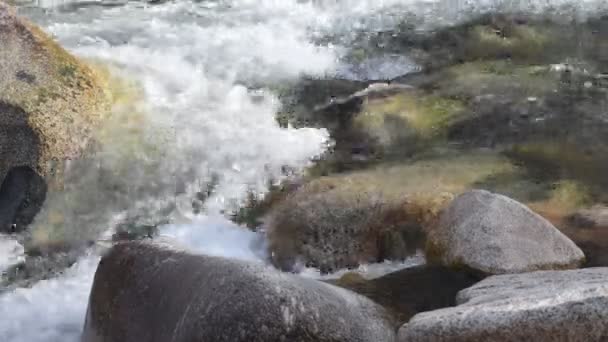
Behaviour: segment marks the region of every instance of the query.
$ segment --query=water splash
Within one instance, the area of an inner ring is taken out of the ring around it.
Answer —
[[[112,172],[111,179],[127,186],[126,202],[134,208],[160,212],[164,201],[172,202],[187,223],[162,227],[162,234],[174,237],[199,252],[264,262],[266,257],[260,236],[236,226],[216,214],[235,205],[251,188],[262,192],[269,181],[281,178],[284,165],[301,170],[315,154],[322,153],[327,136],[326,131],[311,129],[280,129],[273,118],[279,104],[271,86],[303,74],[320,75],[352,69],[352,65],[341,65],[343,57],[359,31],[374,32],[396,28],[407,13],[415,13],[426,24],[440,25],[498,7],[536,11],[567,4],[584,14],[606,5],[603,1],[431,0],[260,0],[176,1],[155,5],[139,2],[40,0],[29,9],[22,10],[44,26],[65,46],[76,54],[108,64],[122,77],[136,81],[143,94],[133,107],[142,117],[126,128],[135,128],[136,140],[123,139],[123,127],[117,126],[114,137],[103,146],[99,158]],[[93,254],[82,259],[60,278],[40,282],[30,289],[22,289],[0,296],[0,342],[77,341],[84,317],[87,299],[98,257]],[[191,214],[190,197],[213,177],[219,177],[214,193],[206,203],[207,214],[196,217]],[[74,197],[88,209],[99,209],[99,197],[108,193],[94,187],[77,187],[73,190],[89,197]],[[77,219],[85,215],[75,212],[65,224],[72,224],[72,232],[82,226]],[[374,65],[362,65],[352,79],[374,70]],[[102,212],[109,225],[116,212]],[[325,44],[314,43],[329,35],[336,37]],[[262,84],[261,90],[250,90],[247,84]],[[404,266],[390,264],[379,267],[392,270]],[[101,223],[95,231],[104,231],[108,226]],[[306,270],[310,277],[318,277],[314,270]],[[373,272],[367,267],[362,273]]]

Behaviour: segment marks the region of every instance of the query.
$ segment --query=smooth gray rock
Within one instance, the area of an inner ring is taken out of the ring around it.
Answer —
[[[472,287],[460,292],[457,297],[458,306],[419,314],[413,317],[411,321],[399,330],[399,342],[451,341],[482,342],[531,341],[538,342],[551,341],[588,342],[608,340],[608,268],[591,268],[589,269],[562,271],[541,271],[523,274],[494,276],[486,279]]]
[[[155,244],[143,242],[118,243],[102,258],[95,276],[83,335],[82,342],[122,342],[127,341],[150,342],[209,342],[220,341],[233,342],[310,341],[390,342],[396,340],[396,332],[383,308],[360,295],[317,281],[279,272],[261,264],[194,254]]]
[[[546,220],[519,202],[504,196],[481,190],[473,190],[458,196],[442,214],[438,225],[430,231],[427,243],[427,253],[430,260],[438,261],[444,265],[454,267],[463,267],[487,274],[519,273],[540,270],[563,269],[578,268],[584,261],[584,254],[575,244]]]

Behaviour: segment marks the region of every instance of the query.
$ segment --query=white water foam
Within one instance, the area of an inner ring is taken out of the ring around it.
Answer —
[[[78,342],[84,321],[90,286],[93,280],[94,271],[97,265],[98,257],[91,255],[82,259],[60,278],[42,281],[38,283],[31,289],[18,289],[11,293],[0,296],[0,341],[11,342]]]
[[[10,267],[23,261],[24,259],[24,248],[18,241],[11,237],[0,233],[0,274],[1,274]]]
[[[166,226],[161,229],[160,236],[169,238],[177,242],[188,249],[202,254],[240,259],[245,261],[266,262],[268,258],[264,235],[250,231],[245,228],[232,223],[228,222],[222,217],[200,217],[188,224],[175,224]]]

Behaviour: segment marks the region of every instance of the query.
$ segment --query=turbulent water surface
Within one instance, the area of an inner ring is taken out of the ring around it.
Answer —
[[[417,13],[428,24],[438,24],[458,19],[474,10],[481,11],[500,5],[519,7],[534,11],[566,1],[386,0],[232,0],[170,1],[161,3],[102,1],[41,0],[35,3],[18,3],[22,14],[28,16],[56,37],[59,42],[76,55],[96,61],[110,69],[111,73],[136,85],[127,108],[121,109],[123,118],[106,132],[113,139],[106,139],[102,159],[116,173],[115,177],[135,190],[124,199],[132,206],[161,211],[171,201],[174,224],[161,228],[161,234],[178,239],[191,248],[211,254],[266,262],[263,237],[231,224],[220,213],[231,209],[251,191],[263,191],[268,183],[284,176],[286,167],[297,171],[307,166],[311,158],[323,152],[327,145],[327,131],[314,129],[281,129],[274,118],[279,104],[273,89],[304,74],[313,76],[332,75],[357,79],[382,79],[397,76],[415,69],[405,56],[382,55],[358,64],[348,64],[343,58],[359,32],[389,29],[401,21],[405,13]],[[98,257],[93,250],[60,278],[40,282],[30,289],[20,289],[0,296],[0,342],[77,342],[83,322],[87,299]],[[102,211],[104,189],[94,188],[96,196],[88,199],[101,220],[94,221],[97,232],[106,232],[115,216],[125,214],[114,209]],[[18,244],[0,237],[0,269],[20,260],[22,250]],[[190,196],[210,182],[215,185],[202,213],[192,214]],[[133,143],[122,125],[136,125],[138,137]],[[585,9],[600,2],[570,1]],[[91,192],[78,193],[78,205],[87,205],[85,198]],[[399,266],[387,264],[385,270]]]

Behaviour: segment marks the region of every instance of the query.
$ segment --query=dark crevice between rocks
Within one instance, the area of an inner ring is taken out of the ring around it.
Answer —
[[[37,164],[40,153],[40,142],[37,135],[29,125],[27,113],[20,107],[0,101],[0,232],[14,232],[24,230],[32,221],[40,209],[46,197],[47,186],[45,180],[31,167]]]
[[[0,232],[10,233],[14,233],[22,231],[29,225],[40,210],[46,197],[47,187],[43,178],[28,166],[21,166],[10,169],[0,187]]]
[[[421,265],[394,272],[378,278],[369,280],[362,277],[356,273],[348,273],[339,279],[326,281],[329,283],[352,291],[367,297],[386,308],[391,315],[396,327],[400,326],[408,321],[418,313],[449,307],[456,305],[456,296],[458,292],[482,280],[482,276],[468,272],[456,271],[440,266]]]

